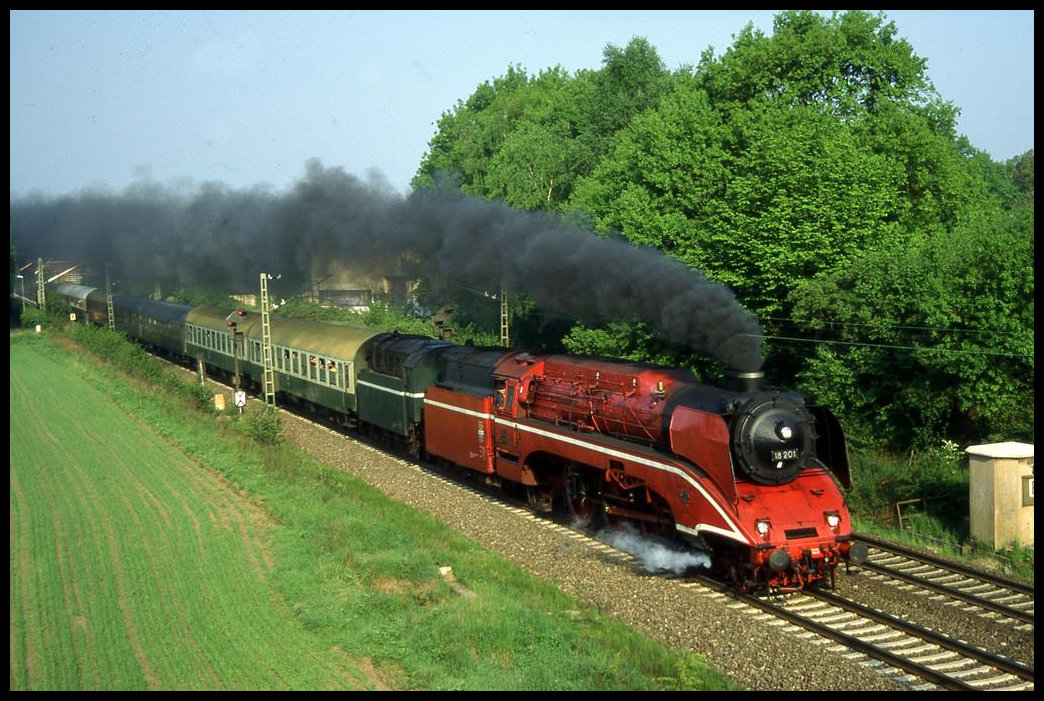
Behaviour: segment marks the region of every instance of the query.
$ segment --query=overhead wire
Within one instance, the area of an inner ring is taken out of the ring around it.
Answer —
[[[972,350],[922,346],[915,346],[892,344],[805,338],[762,334],[754,337],[771,340],[778,340],[811,343],[871,347],[904,350],[972,355],[981,355],[1017,358],[1032,358],[1034,354],[1011,353],[983,350]]]
[[[908,345],[870,342],[848,341],[768,334],[744,334],[745,336],[759,338],[764,340],[879,348],[886,349],[978,356],[990,356],[1016,358],[1034,358],[1034,353],[1019,353],[983,350],[958,349],[933,346]],[[857,327],[903,331],[915,331],[937,333],[969,333],[1014,336],[1025,332],[982,329],[955,329],[923,326],[903,325],[881,325],[857,322],[846,322],[818,319],[797,319],[777,317],[761,317],[766,321],[773,321],[796,325],[820,324],[844,327]],[[494,294],[469,288],[455,283],[447,283],[451,286],[491,299],[498,298]],[[536,311],[529,313],[545,320],[571,318],[559,314]],[[599,323],[595,320],[573,319],[582,323]]]
[[[796,325],[801,324],[821,324],[830,326],[853,327],[866,327],[878,329],[904,330],[945,333],[976,333],[1006,335],[1016,335],[1023,332],[988,329],[958,328],[946,328],[922,326],[890,324],[884,325],[859,322],[849,322],[821,319],[792,319],[777,317],[763,317],[764,320],[787,323]]]

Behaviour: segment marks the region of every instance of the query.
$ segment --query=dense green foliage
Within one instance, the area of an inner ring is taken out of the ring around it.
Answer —
[[[777,14],[771,36],[747,26],[720,57],[707,48],[696,64],[669,71],[645,38],[605,49],[602,69],[569,75],[557,66],[531,77],[517,67],[485,83],[442,118],[413,184],[421,188],[447,178],[469,194],[503,201],[519,209],[545,209],[676,257],[727,285],[763,322],[768,379],[799,388],[835,407],[856,443],[907,451],[943,441],[1033,440],[1033,150],[1007,163],[995,163],[956,132],[957,107],[935,92],[921,58],[884,15],[861,11],[834,12],[788,11]],[[539,342],[578,351],[697,364],[689,349],[668,349],[638,326],[556,323],[548,339],[548,318],[519,300],[513,310],[515,325],[543,330]]]
[[[31,329],[38,325],[45,325],[48,321],[48,315],[45,311],[36,307],[26,306],[24,310],[20,313],[20,325],[26,329]]]
[[[254,411],[248,412],[246,420],[249,435],[261,444],[272,445],[278,444],[282,439],[282,420],[278,412],[274,407],[267,406]]]
[[[804,385],[847,418],[850,430],[870,445],[934,445],[942,435],[988,442],[1019,439],[1032,443],[1034,424],[1033,380],[1034,314],[1032,217],[997,212],[987,219],[966,221],[951,229],[908,239],[903,243],[865,254],[850,267],[810,281],[795,293],[795,316],[808,320],[800,327],[832,343],[817,345],[801,375]]]

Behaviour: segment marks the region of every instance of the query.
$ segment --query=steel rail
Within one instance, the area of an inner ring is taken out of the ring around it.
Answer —
[[[964,591],[952,585],[941,584],[926,577],[908,573],[894,568],[874,563],[868,560],[859,567],[952,597],[985,609],[1025,623],[1033,624],[1035,620],[1034,614],[1007,604],[1002,604],[981,595]],[[1023,595],[1033,597],[1034,591],[1031,585],[990,573],[984,572],[884,541],[870,538],[861,534],[853,538],[888,552],[959,575],[963,576]]]
[[[952,572],[983,580],[1030,596],[1034,596],[1034,585],[1028,582],[976,569],[950,560],[932,556],[905,546],[880,539],[873,536],[861,533],[853,533],[852,538],[867,545],[922,561]]]
[[[753,595],[741,593],[712,579],[701,576],[696,578],[702,584],[719,592],[816,634],[842,644],[846,647],[893,666],[944,689],[970,691],[979,689],[975,686],[937,671],[904,657],[862,640],[855,636],[837,630]]]
[[[921,639],[1003,671],[1028,681],[1034,681],[1034,668],[942,634],[921,626],[903,620],[885,612],[858,603],[854,601],[823,590],[808,590],[806,594],[830,604],[864,617],[869,618],[885,625],[899,629]]]

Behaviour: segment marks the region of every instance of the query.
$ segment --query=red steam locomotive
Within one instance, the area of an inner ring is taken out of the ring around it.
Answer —
[[[454,384],[450,372],[424,394],[424,438],[427,451],[458,465],[525,486],[534,509],[548,511],[563,501],[582,524],[598,525],[619,522],[637,524],[643,531],[680,539],[714,554],[716,568],[728,573],[740,588],[793,589],[832,580],[841,560],[862,562],[867,548],[851,539],[851,521],[838,482],[850,487],[847,451],[840,425],[827,409],[807,405],[799,394],[761,390],[759,373],[732,376],[730,389],[699,384],[690,371],[570,356],[488,351],[469,355],[466,362],[488,366],[493,391],[476,394],[474,384]]]

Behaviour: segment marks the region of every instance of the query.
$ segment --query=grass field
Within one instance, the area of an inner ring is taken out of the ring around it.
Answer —
[[[392,501],[344,473],[313,463],[289,446],[261,447],[230,426],[61,348],[56,339],[27,337],[11,340],[10,607],[10,690],[133,689],[728,689],[734,687],[691,655],[680,655],[601,615],[485,551],[431,519]],[[479,596],[459,597],[439,576],[436,565],[449,563]]]
[[[273,527],[269,515],[240,496],[209,471],[191,461],[83,379],[84,364],[45,350],[43,343],[11,343],[10,605],[11,625],[11,689],[300,689],[370,688],[381,684],[365,661],[351,659],[301,627],[275,596],[268,581],[273,565],[265,534]]]

